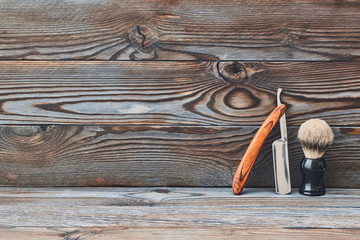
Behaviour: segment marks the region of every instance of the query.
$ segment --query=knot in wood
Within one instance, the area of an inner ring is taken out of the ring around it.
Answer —
[[[218,71],[220,76],[225,80],[229,82],[236,83],[241,83],[245,81],[247,79],[248,75],[246,69],[241,63],[235,61],[233,62],[219,62],[217,65]]]
[[[40,126],[16,126],[12,127],[9,127],[9,129],[12,133],[14,135],[18,137],[24,137],[28,138],[33,137],[39,134],[42,130]]]
[[[159,188],[161,189],[154,189],[153,192],[160,193],[167,193],[171,192],[167,189],[165,189]]]
[[[148,27],[139,25],[135,27],[130,31],[129,36],[131,43],[137,50],[141,52],[148,53],[152,52],[154,48],[154,44],[156,43],[154,31],[151,31]]]
[[[287,34],[284,38],[284,40],[285,44],[291,46],[291,45],[295,45],[297,41],[298,38],[299,37],[293,34]]]

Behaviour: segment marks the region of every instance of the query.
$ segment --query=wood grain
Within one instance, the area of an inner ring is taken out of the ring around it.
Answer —
[[[34,126],[0,126],[0,184],[10,186],[18,185],[25,186],[139,186],[230,186],[236,169],[245,151],[258,128],[254,127],[171,127],[149,126],[56,126],[48,125]],[[325,155],[327,163],[327,171],[325,175],[325,183],[327,187],[360,187],[360,181],[359,128],[333,128],[335,135],[335,144],[331,146]],[[262,149],[257,159],[245,187],[274,187],[274,180],[271,147],[272,142],[281,137],[277,126],[272,132]],[[289,131],[289,154],[291,181],[294,187],[298,187],[301,181],[300,162],[303,155],[301,149],[296,140],[297,128],[291,127]]]
[[[102,227],[84,228],[34,227],[24,227],[0,228],[0,238],[10,240],[14,239],[39,240],[105,240],[132,239],[130,240],[147,240],[151,239],[162,240],[177,239],[186,240],[184,239],[200,240],[205,239],[226,240],[233,237],[257,239],[267,239],[272,240],[285,239],[283,240],[292,239],[300,240],[307,239],[327,240],[350,239],[359,240],[360,230],[356,229],[293,229],[273,228],[269,229],[232,226],[210,227],[163,227],[159,226],[155,227],[138,227],[134,228],[130,227],[114,226]]]
[[[96,0],[88,1],[62,1],[42,0],[22,1],[0,0],[0,59],[57,60],[61,59],[104,60],[231,60],[235,59],[250,60],[359,60],[360,50],[360,5],[357,1],[299,0],[293,1],[275,0],[267,1],[263,0],[249,1],[219,0],[212,1],[196,0],[171,1],[173,0],[109,1]]]
[[[176,234],[177,230],[180,238],[182,229],[189,228],[184,234],[191,234],[190,229],[194,229],[195,234],[203,234],[206,228],[209,235],[222,233],[230,236],[233,228],[238,235],[241,229],[245,228],[243,234],[250,235],[262,230],[264,235],[270,229],[279,229],[283,233],[295,233],[304,230],[310,234],[319,234],[328,232],[328,236],[351,236],[359,233],[360,203],[360,189],[330,189],[326,195],[320,198],[308,197],[299,195],[295,188],[291,195],[278,196],[270,189],[245,189],[244,194],[240,196],[234,195],[231,188],[1,188],[0,195],[0,224],[2,228],[49,228],[55,231],[60,228],[69,230],[58,233],[65,239],[72,239],[84,235],[84,239],[95,238],[98,233],[101,237],[102,228],[107,234],[124,232],[135,237],[136,229],[149,229],[159,233],[162,228],[166,234],[166,229],[170,230],[169,235]]]
[[[327,63],[315,62],[274,63],[256,62],[141,62],[81,62],[66,61],[62,62],[36,61],[2,61],[0,65],[0,121],[4,124],[85,124],[99,125],[104,124],[177,126],[181,125],[214,126],[260,126],[269,113],[276,107],[276,92],[279,87],[283,88],[282,100],[288,107],[287,114],[288,125],[299,125],[310,118],[322,118],[332,126],[360,126],[360,62],[331,62]]]

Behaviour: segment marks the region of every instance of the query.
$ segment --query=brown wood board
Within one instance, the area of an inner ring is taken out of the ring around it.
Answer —
[[[10,232],[17,228],[23,229],[46,228],[55,231],[65,239],[84,239],[93,239],[102,234],[119,234],[123,231],[130,236],[136,237],[136,229],[140,229],[139,234],[146,234],[144,229],[148,229],[148,234],[153,231],[159,234],[169,234],[169,238],[177,232],[180,236],[190,234],[193,228],[195,235],[204,235],[207,228],[210,236],[214,234],[217,238],[223,234],[231,236],[232,228],[236,234],[241,234],[241,229],[245,228],[243,234],[248,237],[257,233],[263,235],[267,232],[273,239],[275,234],[274,230],[279,230],[280,235],[295,234],[298,238],[301,231],[310,235],[323,234],[330,237],[350,237],[359,233],[360,201],[359,189],[329,189],[327,195],[320,197],[311,197],[299,195],[294,188],[292,194],[280,196],[274,193],[273,189],[252,189],[246,188],[243,195],[238,196],[234,195],[231,188],[1,188],[0,195],[0,237],[7,226]],[[180,231],[187,228],[187,231]]]
[[[261,0],[251,1],[217,0],[212,1],[194,0],[171,1],[173,0],[109,1],[96,0],[88,1],[18,1],[2,0],[0,11],[0,59],[57,60],[61,59],[102,60],[233,60],[295,60],[300,61],[359,60],[360,50],[360,4],[356,1],[326,1],[322,0],[270,1]]]
[[[258,127],[171,127],[149,126],[43,126],[0,126],[0,184],[9,186],[14,185],[29,186],[33,185],[42,186],[209,186],[231,186],[233,175],[244,153],[256,131]],[[325,183],[327,187],[360,187],[359,136],[360,128],[333,128],[333,129],[335,136],[335,143],[329,149],[325,155],[327,163],[327,171],[325,175]],[[274,187],[274,178],[271,148],[272,142],[280,138],[278,127],[273,130],[261,151],[257,159],[245,187]],[[300,163],[303,153],[296,139],[297,127],[289,127],[289,155],[292,185],[297,188],[301,182]]]
[[[288,107],[286,113],[289,125],[298,125],[311,118],[322,118],[332,126],[360,126],[360,62],[295,62],[291,63],[247,62],[116,62],[80,62],[66,61],[62,62],[46,61],[1,61],[0,66],[0,122],[4,124],[59,124],[100,125],[104,124],[177,126],[181,125],[204,126],[260,126],[266,117],[276,106],[276,89],[283,88],[282,100]]]

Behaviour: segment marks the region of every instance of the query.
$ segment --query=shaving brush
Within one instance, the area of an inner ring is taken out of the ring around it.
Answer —
[[[317,196],[324,195],[326,192],[325,186],[323,182],[323,177],[326,170],[326,164],[325,160],[323,156],[328,147],[332,144],[334,140],[334,136],[332,131],[330,127],[324,120],[318,119],[310,119],[302,124],[299,129],[297,138],[304,152],[304,156],[301,162],[302,182],[299,189],[299,193],[304,195],[313,196]]]

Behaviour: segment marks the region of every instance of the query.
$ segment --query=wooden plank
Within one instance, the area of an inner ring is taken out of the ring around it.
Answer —
[[[167,126],[192,125],[242,126],[246,125],[259,126],[276,105],[276,90],[280,87],[284,89],[282,100],[289,107],[287,111],[288,125],[298,125],[310,118],[322,118],[333,126],[360,126],[360,62],[333,62],[329,63],[315,62],[275,63],[201,62],[93,62],[5,61],[0,63],[0,121],[4,124],[82,124],[163,125]]]
[[[153,239],[162,240],[175,239],[188,240],[186,239],[199,240],[205,239],[225,240],[234,237],[244,238],[277,240],[280,239],[296,239],[300,240],[307,239],[329,240],[348,239],[360,239],[360,230],[356,229],[286,229],[278,228],[268,229],[231,226],[223,227],[185,227],[147,227],[126,228],[121,226],[114,226],[110,227],[76,228],[54,228],[28,227],[0,228],[0,238],[10,240],[14,239],[39,240],[49,240],[53,239],[60,240],[76,239],[87,240],[114,240],[123,239],[146,240]]]
[[[62,1],[42,0],[22,1],[0,0],[0,59],[24,59],[47,60],[71,59],[124,60],[212,60],[216,59],[229,60],[237,59],[252,60],[358,60],[360,53],[360,4],[356,1],[298,0],[294,1],[271,1],[261,0],[251,1],[217,0],[212,1],[196,0],[172,1],[168,0],[114,1],[93,0],[89,1]]]
[[[148,126],[0,126],[0,185],[16,185],[78,186],[231,186],[233,175],[248,145],[255,134],[257,127],[170,127]],[[333,128],[335,135],[335,144],[326,152],[327,168],[325,182],[327,187],[360,187],[360,177],[359,128]],[[274,183],[271,146],[272,142],[280,138],[278,127],[271,134],[264,146],[256,162],[248,180],[246,186],[263,187],[273,187]],[[293,127],[289,129],[289,152],[292,182],[294,187],[300,186],[301,176],[299,167],[302,156],[302,152],[296,140],[297,129]]]
[[[310,235],[313,228],[315,234],[319,234],[327,229],[330,236],[353,235],[359,233],[360,203],[360,189],[329,189],[327,195],[320,197],[310,197],[299,195],[295,188],[291,195],[276,195],[272,189],[252,189],[246,188],[243,195],[235,196],[230,188],[1,188],[0,195],[0,224],[2,228],[46,228],[55,229],[62,228],[79,229],[74,231],[62,232],[62,236],[80,236],[82,232],[87,238],[96,237],[96,233],[101,233],[101,228],[105,228],[110,235],[112,229],[119,232],[123,230],[129,234],[135,233],[137,228],[148,228],[160,232],[155,228],[170,229],[169,235],[174,234],[179,229],[191,228],[183,234],[191,234],[190,229],[200,229],[199,235],[207,228],[210,235],[214,233],[214,228],[220,229],[234,229],[238,234],[242,228],[249,229],[243,234],[251,234],[251,228],[260,230],[267,229],[282,229],[285,233],[297,232],[297,230],[307,230]],[[88,228],[85,232],[82,228]]]

